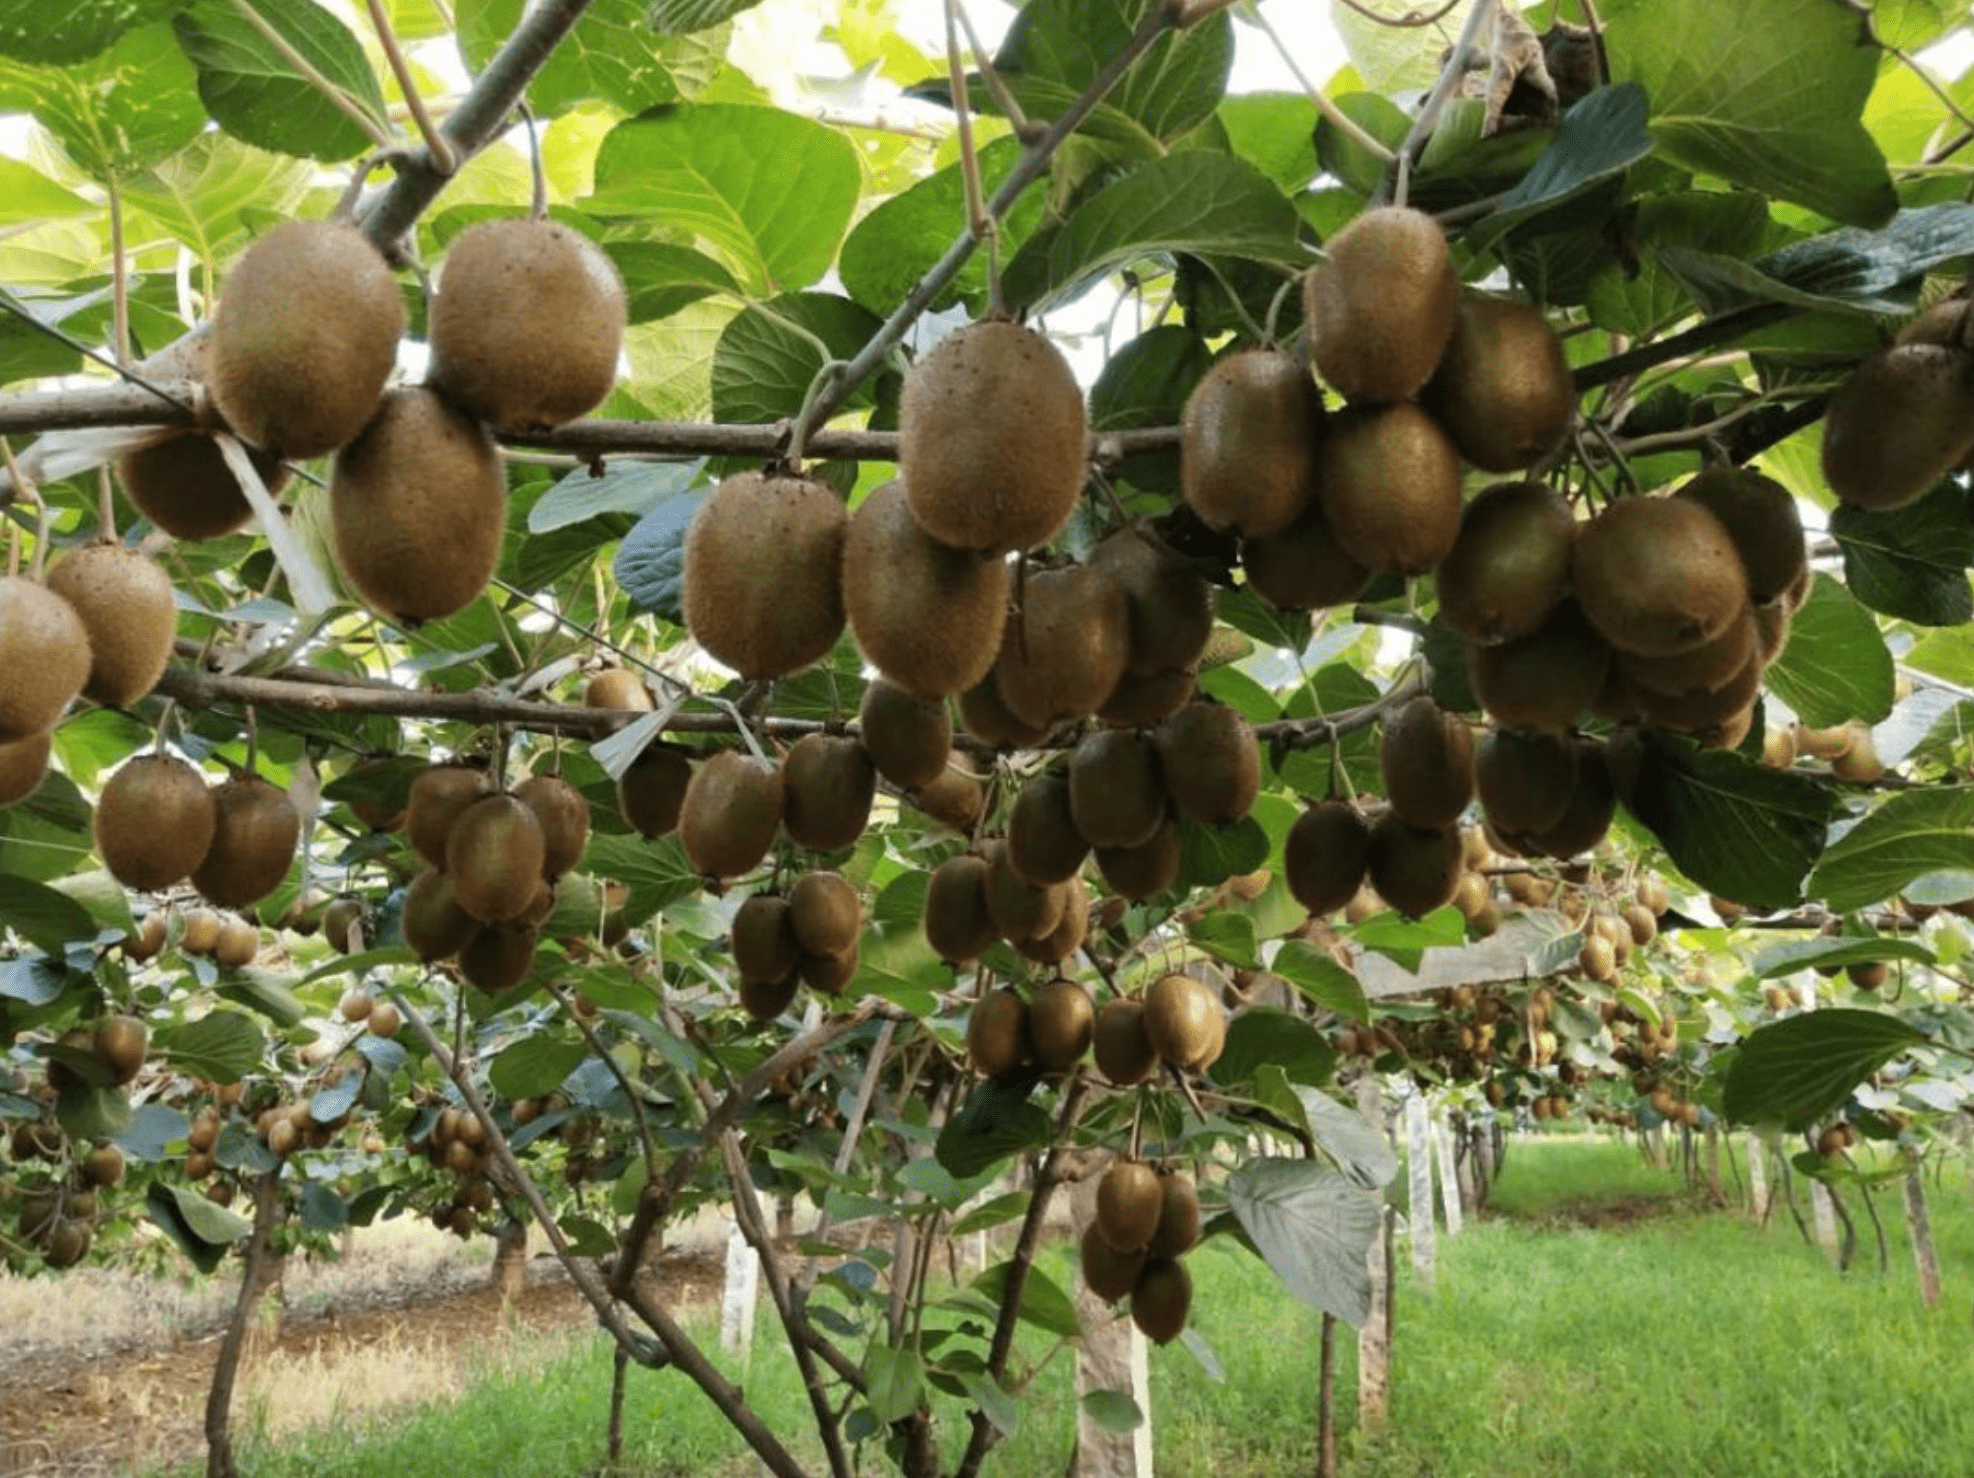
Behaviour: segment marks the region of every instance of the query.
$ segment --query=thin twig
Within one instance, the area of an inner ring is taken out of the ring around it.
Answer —
[[[231,0],[233,7],[303,80],[354,123],[377,148],[387,150],[395,147],[395,141],[382,123],[364,109],[342,88],[328,78],[303,55],[246,0]]]
[[[455,172],[456,161],[451,147],[432,122],[382,0],[366,0],[373,26],[409,111],[423,141],[434,168],[445,174]]]
[[[1610,383],[1704,350],[1724,345],[1787,319],[1802,311],[1792,305],[1779,303],[1760,303],[1729,309],[1682,332],[1626,352],[1579,367],[1572,375],[1577,392]]]
[[[1255,22],[1267,37],[1280,57],[1319,112],[1336,129],[1382,162],[1389,164],[1394,158],[1393,151],[1346,114],[1304,73],[1289,47],[1269,21],[1264,11],[1257,7],[1253,14]]]
[[[991,95],[1012,126],[1017,136],[1026,136],[1031,126],[1026,114],[1000,75],[973,24],[962,0],[952,0],[959,24],[965,33],[977,67]]]
[[[1438,122],[1441,114],[1465,75],[1467,58],[1496,10],[1498,0],[1476,0],[1432,90],[1427,97],[1380,184],[1377,200],[1389,199],[1403,205],[1409,171]]]
[[[1460,4],[1462,0],[1449,0],[1437,10],[1430,13],[1410,11],[1399,17],[1388,16],[1370,8],[1360,0],[1342,0],[1348,7],[1379,25],[1392,28],[1420,28],[1431,25],[1448,15]]]
[[[576,1007],[572,994],[559,982],[545,974],[540,977],[543,984],[577,1027],[592,1055],[603,1063],[630,1105],[641,1148],[647,1184],[656,1179],[661,1171],[642,1095],[613,1055],[601,1040],[591,1024]],[[505,753],[506,746],[502,744],[499,751]]]

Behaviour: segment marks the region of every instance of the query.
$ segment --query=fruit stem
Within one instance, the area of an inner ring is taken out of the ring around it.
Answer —
[[[99,536],[108,542],[116,542],[117,538],[112,482],[108,465],[98,467],[99,492],[98,496]]]
[[[37,489],[21,470],[8,440],[0,436],[0,454],[12,479],[16,496],[31,500],[39,506],[40,501]],[[21,530],[10,521],[8,528],[8,553],[7,574],[10,578],[18,575],[21,555]]]
[[[112,348],[117,365],[124,366],[129,360],[128,270],[124,245],[123,211],[116,176],[113,170],[106,180],[107,204],[111,238],[110,246],[113,277],[113,331]]]
[[[531,178],[530,218],[538,221],[544,219],[547,213],[547,184],[537,125],[532,107],[524,99],[517,102],[516,110],[523,119],[528,138]]]
[[[382,0],[367,0],[369,14],[388,63],[398,83],[407,106],[424,142],[434,168],[444,175],[451,175],[457,166],[451,147],[433,124],[399,43]]]
[[[348,93],[325,76],[278,31],[257,12],[248,0],[231,0],[233,7],[248,23],[305,81],[348,118],[380,149],[389,150],[394,147],[394,141],[387,129],[355,101]]]

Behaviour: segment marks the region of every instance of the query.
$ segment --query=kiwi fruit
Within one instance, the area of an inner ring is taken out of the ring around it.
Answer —
[[[739,1004],[749,1017],[758,1022],[774,1021],[792,1004],[800,985],[799,977],[792,968],[789,973],[777,980],[761,980],[742,978],[738,992]]]
[[[1431,418],[1416,405],[1354,407],[1332,418],[1319,458],[1318,494],[1337,541],[1352,559],[1373,573],[1424,574],[1446,558],[1458,536],[1462,512],[1459,458],[1452,444]]]
[[[1027,1005],[1019,994],[1007,987],[1000,987],[979,999],[969,1013],[966,1042],[969,1059],[975,1070],[985,1077],[998,1078],[1010,1073],[1026,1060],[1030,1051]]]
[[[650,712],[656,707],[650,689],[639,675],[627,669],[614,667],[597,670],[586,682],[583,701],[587,708],[615,711]]]
[[[1252,728],[1236,709],[1214,701],[1203,700],[1190,703],[1159,725],[1154,737],[1172,804],[1181,815],[1205,825],[1225,827],[1248,815],[1258,794],[1261,782],[1259,748]]]
[[[93,1241],[93,1227],[86,1221],[64,1220],[55,1224],[48,1234],[43,1257],[44,1264],[52,1269],[62,1270],[78,1265],[87,1255]]]
[[[859,727],[862,746],[879,775],[900,789],[911,790],[932,783],[944,772],[951,751],[952,723],[944,703],[920,699],[880,677],[867,685],[861,702]]]
[[[182,928],[179,940],[179,949],[187,956],[208,956],[217,944],[223,921],[218,913],[202,908],[195,908],[182,913]]]
[[[1576,599],[1564,597],[1535,631],[1500,644],[1468,648],[1468,673],[1473,694],[1487,714],[1499,724],[1526,729],[1563,729],[1572,726],[1604,691],[1612,662],[1612,649],[1584,615]]]
[[[1286,352],[1267,348],[1240,350],[1218,361],[1196,385],[1183,411],[1181,425],[1181,477],[1185,501],[1208,527],[1247,537],[1264,537],[1286,531],[1313,496],[1317,448],[1323,432],[1324,413],[1320,395],[1305,368]]]
[[[980,855],[968,853],[947,860],[931,872],[924,909],[923,926],[927,943],[941,959],[957,967],[977,958],[999,938],[985,895],[989,863]]]
[[[224,782],[213,789],[212,796],[216,822],[212,842],[190,877],[194,887],[208,901],[222,908],[244,908],[265,897],[284,881],[296,854],[300,836],[300,817],[286,793],[258,777],[246,776]]]
[[[1631,686],[1642,695],[1660,694],[1677,695],[1696,690],[1717,688],[1731,680],[1759,651],[1759,631],[1753,608],[1745,606],[1740,616],[1723,629],[1720,635],[1685,653],[1672,657],[1656,658],[1624,655],[1617,658]]]
[[[1464,869],[1463,842],[1457,827],[1421,828],[1410,826],[1395,810],[1387,811],[1371,828],[1368,855],[1368,877],[1381,899],[1407,918],[1416,919],[1452,901]]]
[[[1603,840],[1615,815],[1616,792],[1601,742],[1579,736],[1571,742],[1575,753],[1574,781],[1568,802],[1558,823],[1529,835],[1536,849],[1557,860],[1566,860],[1592,850]]]
[[[1108,1082],[1117,1087],[1131,1086],[1147,1081],[1158,1067],[1159,1055],[1147,1032],[1143,1001],[1119,997],[1108,1002],[1098,1014],[1093,1034],[1093,1050],[1096,1067]]]
[[[1720,467],[1703,471],[1676,490],[1673,496],[1698,502],[1715,514],[1727,531],[1746,574],[1750,599],[1760,604],[1780,598],[1808,576],[1808,560],[1804,532],[1794,497],[1779,483],[1750,468]],[[1970,425],[1970,440],[1974,440],[1974,425]]]
[[[459,905],[454,895],[451,877],[436,868],[426,868],[413,879],[404,896],[400,928],[404,943],[425,963],[455,957],[480,931],[480,922]]]
[[[245,441],[293,459],[318,458],[350,443],[371,419],[394,365],[406,321],[398,286],[382,256],[353,224],[303,219],[279,224],[251,245],[230,270],[212,318],[207,373],[214,404],[230,428]]]
[[[1039,744],[1047,737],[1049,726],[1032,724],[1016,716],[1002,699],[996,676],[991,676],[959,696],[957,703],[961,723],[967,733],[981,742],[1003,749],[1029,748]]]
[[[1018,595],[1023,607],[1005,630],[994,674],[996,690],[1003,704],[1021,723],[1046,730],[1056,724],[1093,715],[1124,676],[1130,653],[1129,603],[1122,589],[1099,569],[1074,565],[1056,569],[1029,572]]]
[[[1095,1225],[1111,1248],[1128,1253],[1147,1248],[1156,1232],[1164,1198],[1157,1174],[1151,1167],[1135,1160],[1114,1161],[1099,1180],[1097,1189]]]
[[[1357,600],[1371,582],[1371,572],[1354,559],[1337,539],[1320,497],[1312,497],[1297,519],[1287,529],[1268,537],[1243,540],[1240,556],[1248,587],[1277,609],[1296,611],[1324,608]]]
[[[1036,774],[1021,787],[1008,814],[1006,841],[1008,865],[1033,884],[1049,885],[1067,881],[1078,873],[1091,850],[1075,819],[1071,781],[1064,770],[1054,769]]]
[[[407,795],[406,834],[415,851],[433,867],[446,867],[449,836],[458,818],[470,807],[491,793],[491,782],[484,770],[461,764],[434,765],[413,778]]]
[[[136,755],[105,783],[93,820],[96,848],[110,874],[126,886],[142,891],[159,891],[185,881],[200,866],[211,846],[218,823],[213,792],[194,766],[167,754]]]
[[[986,806],[985,788],[978,777],[959,765],[951,765],[930,784],[911,792],[910,799],[914,806],[941,826],[955,832],[970,833],[977,826]]]
[[[609,257],[583,234],[550,219],[508,218],[478,222],[459,234],[448,248],[429,313],[430,381],[448,400],[499,430],[522,431],[556,427],[583,415],[604,401],[615,382],[627,311],[624,284]]]
[[[1132,730],[1100,729],[1083,738],[1070,758],[1068,773],[1069,811],[1076,831],[1090,847],[1126,848],[1144,845],[1166,820],[1169,802],[1158,747],[1150,736]]]
[[[1097,711],[1096,718],[1106,724],[1124,727],[1141,727],[1155,725],[1176,712],[1192,699],[1196,690],[1195,674],[1190,670],[1176,669],[1152,674],[1138,674],[1127,672]]]
[[[1081,1235],[1079,1246],[1079,1258],[1083,1279],[1090,1292],[1105,1301],[1113,1303],[1131,1293],[1147,1259],[1147,1252],[1143,1248],[1123,1254],[1109,1244],[1093,1220]]]
[[[1506,838],[1527,837],[1547,832],[1564,819],[1574,790],[1578,750],[1569,735],[1524,732],[1492,726],[1483,736],[1476,753],[1475,769],[1478,793],[1489,824]]]
[[[683,801],[693,771],[686,753],[662,744],[654,744],[641,751],[617,782],[618,807],[627,825],[649,840],[667,835],[677,828]]]
[[[841,996],[856,975],[861,963],[857,945],[854,941],[849,948],[837,954],[826,955],[803,953],[798,968],[799,979],[812,990],[831,997]]]
[[[112,1083],[124,1087],[136,1079],[146,1060],[148,1051],[148,1029],[140,1019],[126,1014],[117,1014],[106,1017],[98,1023],[89,1039],[90,1049],[109,1071]]]
[[[193,540],[219,537],[241,529],[254,518],[254,510],[212,435],[185,430],[123,456],[116,464],[118,478],[136,509],[160,529],[178,539]],[[277,494],[288,482],[290,474],[276,454],[249,447],[249,459],[269,495]]]
[[[1150,1258],[1141,1271],[1131,1293],[1131,1317],[1136,1328],[1148,1339],[1161,1346],[1169,1343],[1183,1333],[1188,1321],[1193,1294],[1193,1285],[1190,1273],[1181,1260],[1167,1258]]]
[[[1773,664],[1786,648],[1793,626],[1793,609],[1785,599],[1754,605],[1751,609],[1751,618],[1754,626],[1756,647],[1763,665]]]
[[[1178,1258],[1197,1244],[1202,1228],[1202,1214],[1197,1192],[1190,1177],[1177,1171],[1160,1172],[1161,1209],[1157,1227],[1148,1248],[1153,1258]]]
[[[1758,651],[1751,651],[1747,662],[1724,683],[1712,689],[1697,689],[1678,694],[1657,693],[1633,685],[1633,694],[1647,722],[1680,732],[1698,734],[1735,724],[1759,696],[1764,668]]]
[[[1030,329],[1000,320],[982,320],[945,335],[906,375],[901,399],[899,461],[912,515],[930,537],[953,548],[993,555],[1048,543],[1067,521],[1086,480],[1087,431],[1083,395],[1065,358],[1046,337]]]
[[[1098,543],[1089,556],[1088,565],[1102,572],[1125,593],[1128,609],[1129,639],[1128,673],[1148,678],[1196,668],[1213,631],[1215,605],[1214,586],[1190,569],[1148,522],[1138,522],[1114,531]]]
[[[175,634],[176,608],[171,580],[157,564],[139,550],[112,542],[89,543],[65,557],[47,574],[47,589],[69,602],[87,631],[92,665],[82,693],[107,706],[125,707],[151,692],[164,670]]]
[[[1324,915],[1346,905],[1362,886],[1368,866],[1370,828],[1362,816],[1347,802],[1333,797],[1308,806],[1291,827],[1284,844],[1284,877],[1291,894],[1313,915]]]
[[[583,793],[557,773],[529,777],[514,788],[514,796],[534,814],[544,842],[543,879],[551,884],[579,864],[588,841],[590,825],[589,805]]]
[[[498,563],[505,524],[506,484],[497,448],[484,428],[427,388],[402,387],[387,394],[367,427],[336,456],[328,490],[337,560],[350,582],[373,609],[400,621],[415,623],[442,619],[464,609],[486,590]]]
[[[534,810],[517,795],[489,795],[465,808],[447,836],[446,865],[456,904],[484,925],[515,921],[530,908],[543,875],[546,852],[546,836]]]
[[[1203,1072],[1218,1056],[1225,1044],[1226,1016],[1215,991],[1191,975],[1175,972],[1160,976],[1146,992],[1144,1025],[1147,1036],[1161,1060],[1185,1072]]]
[[[52,733],[44,732],[19,740],[0,744],[0,807],[11,805],[25,799],[37,790],[45,773],[51,750]]]
[[[1974,354],[1963,348],[1915,342],[1891,346],[1861,361],[1832,398],[1823,424],[1822,468],[1827,485],[1845,504],[1881,512],[1905,506],[1927,493],[1965,459],[1974,440]]]
[[[346,895],[327,903],[321,913],[319,927],[321,933],[336,951],[346,955],[358,952],[363,949],[368,927],[368,912],[362,900]]]
[[[1568,588],[1576,525],[1569,506],[1559,494],[1536,482],[1509,482],[1488,486],[1464,509],[1455,543],[1434,572],[1440,622],[1474,643],[1487,646],[1529,635],[1541,625]]]
[[[1021,876],[1010,864],[1005,843],[997,840],[989,843],[983,852],[989,865],[985,888],[989,913],[1000,936],[1011,941],[1030,940],[1050,935],[1061,922],[1067,899],[1067,890],[1055,885],[1038,885]]]
[[[750,682],[781,677],[817,661],[833,647],[845,623],[841,569],[847,519],[840,498],[829,485],[814,478],[749,472],[726,477],[696,513],[686,535],[683,560],[683,613],[687,627],[702,649]]]
[[[1836,778],[1855,783],[1870,783],[1882,777],[1886,767],[1877,752],[1870,728],[1862,724],[1854,724],[1852,741],[1843,752],[1830,761],[1831,774]]]
[[[1056,979],[1038,988],[1028,1006],[1028,1023],[1033,1057],[1042,1067],[1051,1071],[1066,1071],[1080,1061],[1090,1047],[1094,1035],[1095,1009],[1087,991],[1074,980]]]
[[[457,954],[457,967],[467,983],[482,991],[497,994],[514,988],[525,980],[533,964],[538,941],[537,930],[519,921],[483,926]],[[377,1014],[374,1009],[368,1025],[372,1032],[378,1032]]]
[[[73,605],[46,586],[24,575],[0,576],[0,742],[16,742],[51,730],[90,678],[92,661],[87,628]]]
[[[1058,966],[1084,944],[1090,927],[1090,900],[1087,888],[1077,879],[1051,887],[1062,901],[1060,921],[1046,935],[1010,941],[1018,954],[1035,963],[1047,966]]]
[[[259,931],[251,922],[237,916],[230,916],[224,920],[220,937],[213,954],[216,963],[226,969],[239,969],[251,964],[258,954],[260,945]]]
[[[850,519],[843,541],[842,594],[850,628],[862,653],[888,680],[918,697],[936,700],[978,684],[994,666],[1007,613],[1010,569],[1006,561],[948,547],[929,537],[913,518],[903,483],[893,480],[873,489]]]
[[[1384,725],[1380,748],[1380,766],[1391,807],[1410,825],[1424,829],[1451,826],[1474,798],[1472,733],[1463,717],[1442,709],[1427,693],[1408,700]]]
[[[1135,847],[1097,848],[1094,853],[1098,869],[1108,887],[1121,898],[1137,901],[1170,890],[1178,881],[1182,856],[1182,838],[1177,824],[1167,816],[1148,841]]]
[[[1456,326],[1442,359],[1419,397],[1469,463],[1491,473],[1532,467],[1557,447],[1568,432],[1575,415],[1575,390],[1562,344],[1539,307],[1520,300],[1467,296],[1459,304]]]
[[[863,910],[856,889],[838,873],[827,871],[805,872],[793,885],[788,896],[788,924],[804,955],[839,956],[854,949],[862,932]]]
[[[679,821],[680,840],[688,857],[703,876],[714,879],[737,877],[758,865],[768,854],[780,825],[785,803],[785,789],[779,770],[771,764],[736,750],[723,748],[701,762],[684,794]]]
[[[782,764],[785,799],[783,822],[790,840],[800,847],[819,852],[831,852],[852,846],[865,831],[874,799],[877,773],[863,744],[854,737],[811,732],[792,744]]]
[[[1624,653],[1650,657],[1671,657],[1715,639],[1741,614],[1749,599],[1746,575],[1726,526],[1700,502],[1690,499],[1633,496],[1617,500],[1579,532],[1571,555],[1572,584],[1587,617],[1611,646]]]
[[[1413,398],[1434,374],[1454,333],[1459,316],[1460,290],[1444,231],[1431,216],[1408,207],[1385,206],[1365,211],[1327,242],[1324,262],[1307,273],[1304,284],[1305,319],[1314,365],[1322,380],[1352,402],[1395,403]]]
[[[759,892],[744,900],[734,915],[730,933],[730,946],[741,981],[770,982],[792,979],[800,963],[801,949],[790,922],[790,905],[787,897]]]

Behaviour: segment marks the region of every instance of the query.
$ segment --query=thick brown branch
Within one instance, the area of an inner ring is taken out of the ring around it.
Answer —
[[[1575,369],[1572,379],[1579,393],[1709,349],[1724,346],[1760,329],[1783,321],[1801,311],[1791,305],[1779,303],[1759,303],[1729,310],[1680,333]]]

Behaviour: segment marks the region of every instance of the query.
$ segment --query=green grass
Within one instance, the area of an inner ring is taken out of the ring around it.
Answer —
[[[1931,1192],[1948,1306],[1920,1307],[1897,1194],[1880,1194],[1892,1263],[1885,1276],[1860,1207],[1860,1266],[1841,1277],[1804,1244],[1785,1210],[1768,1229],[1694,1202],[1679,1180],[1617,1144],[1547,1140],[1512,1145],[1489,1219],[1442,1243],[1436,1296],[1413,1284],[1403,1243],[1390,1433],[1378,1444],[1354,1432],[1354,1339],[1339,1338],[1338,1385],[1347,1478],[1599,1478],[1700,1474],[1755,1478],[1934,1478],[1974,1472],[1974,1405],[1968,1402],[1967,1306],[1974,1295],[1974,1217],[1962,1164]],[[1262,1266],[1223,1240],[1193,1253],[1195,1324],[1225,1367],[1226,1383],[1214,1384],[1180,1345],[1152,1352],[1159,1473],[1264,1478],[1313,1471],[1318,1316],[1289,1300]],[[519,1375],[488,1372],[456,1403],[395,1415],[371,1429],[326,1431],[273,1448],[248,1436],[242,1468],[264,1478],[392,1473],[393,1478],[564,1478],[599,1470],[611,1366],[602,1336],[582,1336]],[[741,1444],[681,1374],[632,1371],[625,1473],[719,1478],[757,1471]],[[1030,1387],[1019,1431],[988,1466],[1004,1478],[1062,1472],[1075,1423],[1068,1359],[1059,1356]],[[772,1324],[764,1323],[745,1388],[764,1418],[822,1472],[807,1407]],[[1623,1203],[1624,1220],[1587,1227],[1587,1211]],[[1054,1248],[1043,1266],[1066,1287],[1068,1251]],[[873,1451],[864,1471],[890,1470]]]

